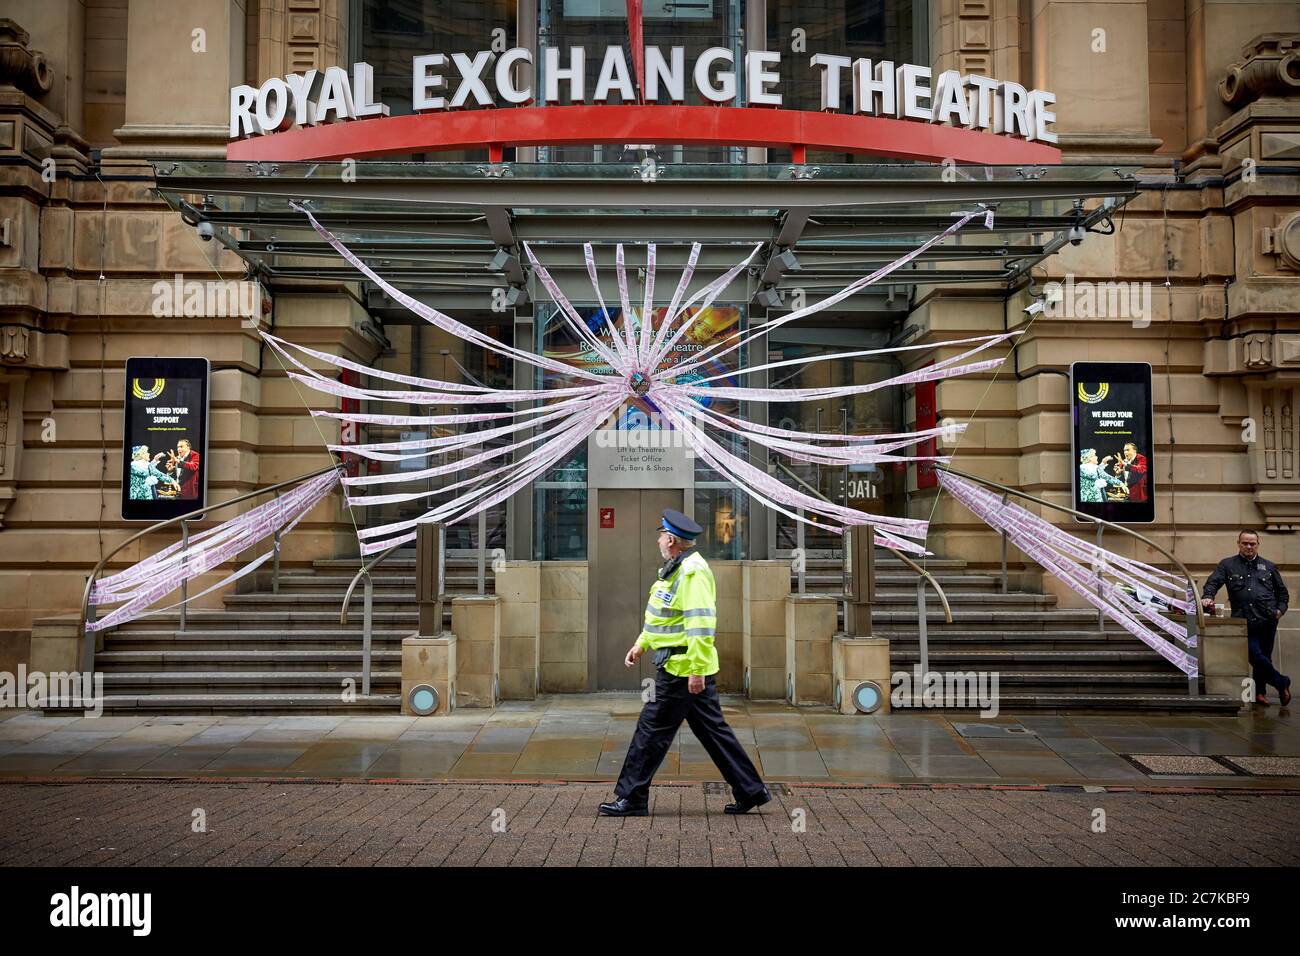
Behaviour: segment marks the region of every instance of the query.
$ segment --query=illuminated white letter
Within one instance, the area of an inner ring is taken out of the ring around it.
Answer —
[[[505,52],[496,64],[495,81],[499,97],[507,103],[516,104],[526,104],[533,98],[531,88],[520,90],[513,85],[511,71],[515,62],[532,63],[532,54],[527,48],[517,47]]]
[[[685,80],[684,71],[684,46],[675,46],[670,48],[670,63],[666,62],[662,53],[657,46],[646,46],[644,66],[646,88],[645,93],[646,103],[658,100],[659,86],[662,81],[672,103],[681,103],[685,100],[684,91]]]
[[[841,72],[852,65],[850,57],[819,53],[810,58],[810,66],[821,71],[821,91],[820,110],[825,111],[837,111],[841,109]]]
[[[462,78],[449,106],[454,109],[463,107],[472,92],[479,106],[491,106],[495,105],[490,94],[482,80],[481,74],[483,70],[489,68],[495,58],[495,54],[490,50],[477,52],[472,61],[468,55],[461,53],[452,53],[452,59]]]
[[[972,95],[974,103],[974,126],[981,129],[992,129],[992,106],[993,94],[997,87],[997,81],[980,75],[971,75],[966,78],[966,83],[973,91]]]
[[[232,140],[259,132],[250,111],[255,103],[258,92],[256,88],[248,85],[242,85],[231,88],[230,93],[230,118],[229,135]]]
[[[579,103],[585,101],[585,79],[584,72],[585,50],[581,46],[570,48],[570,66],[561,70],[559,63],[560,49],[548,46],[545,50],[545,89],[543,102],[550,103],[559,102],[559,84],[561,80],[568,81],[570,88],[570,102]]]
[[[905,64],[897,68],[896,75],[897,98],[896,115],[902,118],[929,120],[932,118],[932,108],[928,102],[926,106],[920,106],[920,99],[930,100],[932,94],[929,87],[921,85],[921,80],[928,81],[932,75],[929,67],[910,64]]]
[[[1032,134],[1028,116],[1029,100],[1025,87],[1010,81],[1003,81],[998,88],[997,106],[1001,108],[996,110],[994,132],[999,133],[1008,133],[1028,137]]]
[[[731,49],[715,47],[705,50],[697,59],[694,70],[694,81],[697,89],[703,98],[714,103],[726,103],[735,99],[736,79],[733,70],[719,71],[717,78],[718,83],[716,87],[710,82],[709,69],[715,61],[724,60],[734,68],[734,57]]]
[[[322,123],[356,118],[348,75],[344,68],[335,66],[326,69],[320,97],[316,107],[317,122]],[[335,115],[330,117],[331,112]]]
[[[960,126],[968,127],[971,125],[971,110],[961,75],[957,70],[949,70],[940,74],[936,83],[933,100],[934,122],[944,124],[955,114]]]
[[[1056,121],[1055,113],[1050,111],[1046,107],[1056,104],[1055,94],[1040,90],[1034,90],[1031,94],[1031,109],[1034,115],[1035,139],[1055,144],[1058,140],[1057,134],[1047,129],[1047,125]]]
[[[781,106],[783,96],[778,92],[770,92],[767,87],[780,81],[779,73],[763,68],[768,65],[779,66],[780,52],[752,50],[745,53],[746,96],[747,105],[772,106]]]
[[[617,89],[622,102],[635,102],[636,97],[624,54],[621,46],[608,46],[593,96],[593,103],[607,103],[612,89]]]
[[[435,91],[445,90],[445,81],[440,72],[432,74],[428,73],[428,67],[445,67],[448,58],[441,53],[418,56],[413,59],[412,109],[415,113],[446,108],[446,101],[442,95],[430,95]]]
[[[881,61],[876,64],[873,72],[871,60],[864,58],[859,58],[853,62],[853,112],[871,115],[891,116],[896,114],[896,96],[895,92],[896,72],[892,61]],[[879,97],[879,107],[875,104]]]
[[[389,108],[381,103],[373,102],[374,91],[373,70],[369,64],[362,62],[353,65],[353,96],[355,116],[360,117],[389,115]]]

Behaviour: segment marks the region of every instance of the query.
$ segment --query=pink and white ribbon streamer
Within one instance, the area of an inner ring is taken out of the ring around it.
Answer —
[[[282,536],[292,530],[299,520],[333,491],[340,481],[339,470],[331,470],[306,481],[287,492],[190,539],[184,546],[179,542],[119,573],[97,581],[91,591],[90,604],[96,606],[125,602],[99,620],[87,622],[85,630],[93,632],[137,618],[165,612],[232,583],[255,570],[276,553],[274,548],[203,591],[169,607],[147,610],[153,604],[185,583],[229,561],[247,549],[280,531]]]
[[[1004,502],[1000,496],[986,488],[940,469],[935,470],[942,487],[994,530],[1005,532],[1009,541],[1102,612],[1192,678],[1198,675],[1196,655],[1176,646],[1175,641],[1190,649],[1197,643],[1184,626],[1169,619],[1127,593],[1123,588],[1105,577],[1109,574],[1152,593],[1170,605],[1190,614],[1196,613],[1187,593],[1187,582],[1165,570],[1113,553],[1074,536],[1012,502]]]
[[[847,286],[844,290],[747,333],[738,332],[677,366],[659,369],[691,325],[750,265],[763,247],[759,243],[737,264],[687,297],[699,261],[700,245],[694,243],[661,325],[653,329],[656,248],[647,245],[644,290],[638,310],[631,302],[624,245],[615,247],[615,271],[623,328],[612,322],[601,291],[592,245],[583,245],[587,272],[604,321],[605,336],[594,334],[528,242],[522,253],[577,339],[611,374],[584,369],[506,345],[406,295],[385,281],[325,228],[302,204],[294,202],[319,235],[355,268],[416,315],[463,340],[580,383],[569,387],[497,390],[381,371],[263,333],[269,345],[291,366],[291,379],[336,398],[453,407],[452,413],[400,415],[312,410],[313,415],[361,424],[429,427],[431,437],[328,447],[376,462],[427,461],[427,466],[343,478],[348,490],[457,474],[464,476],[440,488],[387,494],[351,494],[347,501],[355,507],[440,498],[424,515],[360,530],[362,554],[370,554],[413,539],[419,523],[463,521],[518,491],[556,465],[627,400],[642,395],[654,402],[706,462],[766,505],[798,520],[838,532],[848,525],[873,524],[878,542],[924,555],[927,521],[866,514],[804,494],[739,458],[708,434],[751,440],[793,460],[830,464],[948,460],[942,456],[908,456],[900,452],[938,430],[870,436],[832,436],[774,428],[705,409],[697,398],[737,398],[748,401],[813,401],[995,369],[1004,359],[966,360],[1015,336],[1014,332],[942,343],[970,347],[952,358],[875,383],[821,389],[755,389],[709,386],[716,377],[677,384],[684,373],[723,356],[789,322],[824,311],[902,267],[982,214],[991,228],[991,211],[982,206],[959,216],[952,226],[906,255]],[[407,386],[409,390],[371,388],[339,381],[308,366],[295,352],[316,362]],[[767,365],[760,368],[937,347],[930,345],[842,353]],[[482,431],[455,433],[444,428],[500,421]],[[513,405],[513,410],[484,410],[492,405]],[[472,450],[463,460],[450,457]]]

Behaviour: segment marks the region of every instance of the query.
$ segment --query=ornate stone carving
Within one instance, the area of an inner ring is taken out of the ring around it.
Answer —
[[[25,327],[12,325],[0,326],[0,361],[11,364],[22,364],[28,360],[30,352],[30,330]]]
[[[1300,96],[1300,34],[1260,34],[1243,47],[1241,63],[1232,64],[1217,86],[1223,102],[1235,110],[1264,96]]]
[[[10,84],[37,99],[52,89],[53,77],[48,63],[42,53],[27,49],[31,36],[12,19],[0,19],[0,84]]]
[[[1275,229],[1264,228],[1263,235],[1262,251],[1278,256],[1288,268],[1300,271],[1300,212],[1296,212],[1283,219]]]
[[[21,454],[22,422],[24,387],[22,380],[0,380],[0,526],[17,493],[19,458]]]
[[[1242,340],[1242,366],[1248,370],[1258,370],[1270,368],[1272,364],[1271,350],[1272,336],[1268,334],[1258,333],[1245,336]]]
[[[1297,421],[1295,411],[1296,389],[1288,387],[1266,387],[1253,392],[1250,401],[1260,424],[1258,439],[1251,451],[1255,481],[1254,500],[1265,518],[1266,526],[1270,531],[1289,532],[1300,529],[1300,487],[1298,483],[1296,453],[1300,438],[1297,433]]]

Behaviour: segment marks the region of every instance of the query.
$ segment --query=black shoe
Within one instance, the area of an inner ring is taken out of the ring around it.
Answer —
[[[771,801],[771,796],[768,790],[764,788],[761,793],[754,797],[744,799],[736,803],[727,804],[724,808],[724,812],[730,814],[742,814],[754,808],[765,804]]]
[[[612,802],[602,803],[599,807],[599,815],[612,816],[649,816],[648,804],[632,804],[625,798],[619,798]]]

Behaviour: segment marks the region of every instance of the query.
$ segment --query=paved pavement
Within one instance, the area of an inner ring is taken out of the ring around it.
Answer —
[[[965,865],[1294,865],[1300,843],[1300,721],[1274,708],[1233,718],[1002,716],[993,721],[925,713],[852,718],[821,710],[727,699],[726,715],[773,789],[774,802],[744,817],[721,812],[731,795],[685,724],[652,789],[652,817],[621,820],[597,817],[596,806],[609,797],[641,704],[635,695],[558,697],[441,717],[83,717],[0,711],[0,865]]]
[[[532,702],[510,702],[492,710],[465,710],[446,717],[358,716],[48,716],[39,712],[0,710],[0,779],[43,777],[271,777],[367,780],[533,780],[611,782],[617,777],[641,706],[637,695],[551,695]],[[897,713],[883,717],[843,716],[824,708],[801,708],[724,697],[725,715],[767,780],[806,783],[1048,784],[1300,789],[1300,721],[1286,708],[1253,709],[1234,717],[1001,715],[995,719],[928,713]],[[721,780],[719,773],[684,723],[655,782]]]
[[[991,866],[1292,865],[1300,851],[1300,795],[1224,792],[1185,794],[1053,792],[1041,790],[777,786],[774,801],[743,817],[724,815],[721,806],[729,797],[697,783],[653,787],[652,817],[624,819],[598,818],[594,809],[608,791],[599,784],[395,784],[167,781],[96,781],[54,784],[0,783],[0,864],[20,866],[463,865]]]

